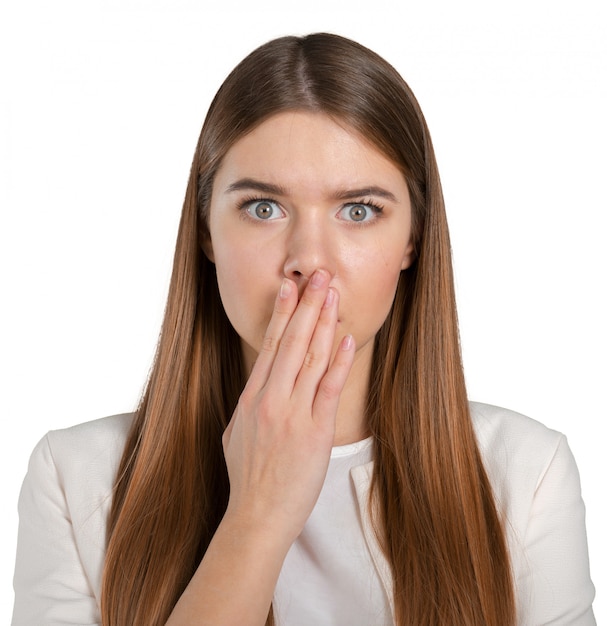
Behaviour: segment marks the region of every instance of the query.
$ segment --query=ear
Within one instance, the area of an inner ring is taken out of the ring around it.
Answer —
[[[210,234],[206,233],[201,238],[201,246],[204,253],[208,259],[211,263],[215,263],[214,256],[213,248],[211,239]]]
[[[410,241],[405,251],[403,256],[403,260],[401,266],[401,270],[405,270],[409,268],[412,264],[415,259],[414,246],[412,241]]]

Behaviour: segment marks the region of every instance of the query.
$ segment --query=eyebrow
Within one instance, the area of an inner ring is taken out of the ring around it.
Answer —
[[[226,190],[227,193],[244,190],[254,190],[274,195],[286,195],[286,190],[281,186],[256,180],[251,178],[243,178],[229,185]]]
[[[229,185],[225,191],[228,193],[245,190],[253,190],[274,195],[288,195],[284,187],[250,178],[243,178]],[[340,190],[333,194],[333,198],[337,200],[345,200],[357,198],[364,196],[374,196],[383,198],[393,202],[397,202],[396,196],[391,192],[379,186],[370,185],[361,188]]]
[[[339,191],[334,195],[335,199],[342,200],[357,198],[364,196],[374,196],[383,198],[397,203],[397,199],[393,193],[378,186],[368,186],[363,188]]]

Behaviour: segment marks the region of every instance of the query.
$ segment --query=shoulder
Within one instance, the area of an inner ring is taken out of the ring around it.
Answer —
[[[106,523],[111,504],[114,482],[132,420],[131,413],[100,419],[69,428],[49,432],[39,442],[32,453],[19,498],[19,533],[14,581],[15,593],[14,623],[86,623],[98,623],[98,606],[106,539]]]
[[[475,430],[479,447],[486,463],[502,463],[509,464],[515,459],[519,462],[525,459],[534,464],[541,464],[549,460],[564,439],[562,434],[545,426],[541,423],[524,415],[508,409],[481,403],[471,402],[470,406],[473,425]]]
[[[591,607],[594,591],[589,573],[584,504],[582,500],[578,470],[565,436],[532,419],[510,410],[483,404],[471,403],[471,415],[484,465],[491,483],[498,508],[503,518],[511,556],[521,623],[595,624]]]
[[[125,413],[110,416],[82,423],[67,428],[48,431],[47,436],[54,446],[66,446],[70,447],[76,444],[85,448],[89,451],[100,451],[106,449],[108,445],[125,443],[132,421],[134,413]]]
[[[132,421],[133,414],[122,414],[103,418],[63,429],[49,431],[39,442],[32,452],[28,469],[28,476],[53,477],[64,489],[74,484],[86,485],[89,491],[97,487],[107,489],[112,487]]]
[[[29,501],[31,505],[39,493],[48,498],[52,494],[68,508],[72,520],[76,525],[81,515],[86,519],[91,512],[102,505],[106,508],[110,499],[118,467],[132,422],[133,414],[120,414],[84,423],[68,428],[48,432],[40,441],[32,452],[20,499],[21,508]]]
[[[122,414],[95,420],[65,429],[49,431],[38,443],[31,455],[27,473],[21,490],[19,506],[21,516],[29,517],[47,508],[51,511],[63,511],[71,523],[77,540],[81,533],[92,532],[96,535],[105,535],[105,520],[110,508],[115,479],[133,417],[133,414]]]
[[[46,445],[55,465],[66,474],[72,471],[80,471],[84,468],[88,468],[92,471],[104,468],[116,470],[121,457],[132,422],[133,414],[128,413],[111,416],[84,423],[64,429],[50,431],[43,439],[38,447]]]
[[[494,443],[498,440],[502,441],[519,442],[524,441],[530,437],[539,437],[538,443],[550,445],[563,436],[560,433],[531,418],[509,409],[478,402],[470,402],[471,416],[478,437],[487,444]]]
[[[483,462],[498,502],[509,511],[509,516],[517,517],[526,512],[541,482],[558,458],[570,459],[568,464],[575,466],[564,435],[547,427],[539,422],[516,412],[504,408],[478,403],[471,403],[471,416]]]
[[[564,435],[547,427],[535,420],[510,410],[485,404],[471,403],[471,414],[483,463],[492,487],[497,506],[508,521],[509,530],[520,539],[527,536],[530,525],[537,520],[537,501],[547,500],[553,511],[563,507],[567,501],[576,501],[575,508],[579,508],[580,496],[579,477],[574,459]]]

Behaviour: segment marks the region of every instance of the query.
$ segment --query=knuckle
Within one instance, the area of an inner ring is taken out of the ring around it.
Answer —
[[[318,292],[316,291],[311,291],[307,288],[303,293],[300,301],[300,305],[302,304],[306,306],[312,306],[318,303],[319,299]]]
[[[310,369],[315,367],[322,362],[322,355],[315,351],[309,350],[304,357],[303,366]]]
[[[270,394],[263,394],[259,400],[257,408],[257,413],[259,417],[264,417],[271,414],[273,409],[275,408],[273,403],[269,395]]]
[[[288,349],[294,347],[298,342],[298,337],[296,333],[290,332],[286,332],[282,339],[280,343],[283,347]]]
[[[288,316],[292,313],[293,305],[287,302],[280,299],[277,299],[274,307],[274,311],[276,315],[283,316]]]
[[[329,378],[325,378],[320,386],[319,385],[318,393],[320,397],[326,400],[332,400],[339,396],[341,392],[342,387],[338,381]]]
[[[283,429],[287,420],[282,419],[284,416],[284,405],[276,398],[269,394],[264,394],[259,400],[255,412],[255,420],[259,428],[263,430],[268,429],[275,431],[279,424]]]
[[[268,335],[263,338],[262,343],[261,349],[263,352],[273,354],[277,349],[279,343],[276,337]]]

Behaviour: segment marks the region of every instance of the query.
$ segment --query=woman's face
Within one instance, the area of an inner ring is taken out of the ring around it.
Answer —
[[[410,198],[404,177],[393,163],[355,131],[320,113],[290,111],[272,116],[233,145],[224,158],[214,180],[209,220],[210,239],[205,246],[205,253],[215,265],[220,293],[227,316],[242,340],[246,364],[250,368],[259,351],[271,315],[276,294],[285,276],[297,282],[300,293],[315,269],[324,268],[332,277],[331,284],[339,293],[339,319],[336,342],[349,333],[355,337],[358,357],[372,354],[373,339],[390,311],[400,273],[412,263]]]

